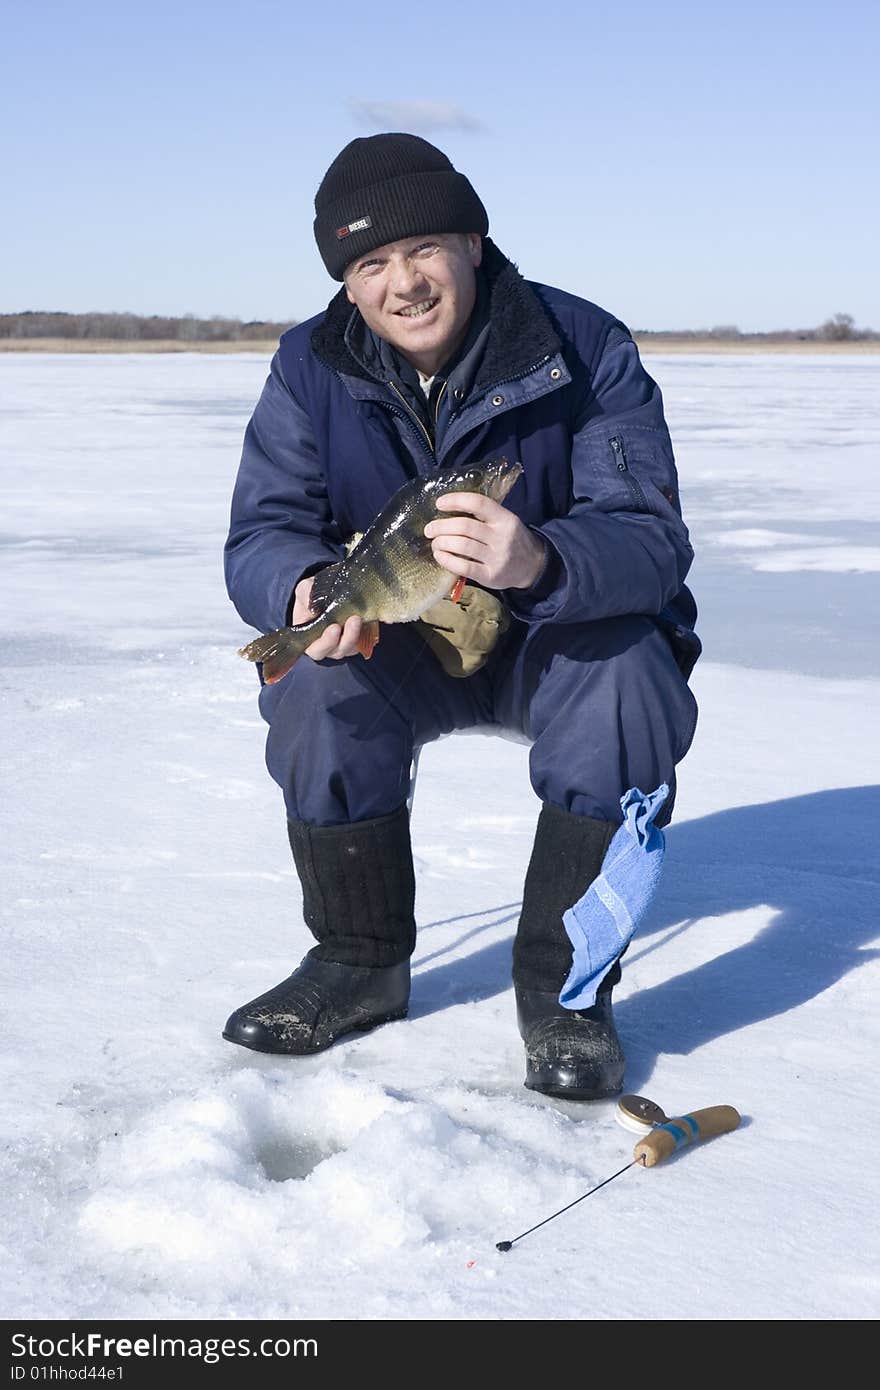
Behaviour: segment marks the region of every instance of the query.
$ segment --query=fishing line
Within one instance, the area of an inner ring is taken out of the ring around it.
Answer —
[[[561,1215],[612,1181],[637,1163],[645,1164],[644,1157],[638,1156],[625,1166],[567,1205],[511,1240],[498,1242],[495,1247],[502,1252],[509,1251],[515,1243],[555,1218]]]

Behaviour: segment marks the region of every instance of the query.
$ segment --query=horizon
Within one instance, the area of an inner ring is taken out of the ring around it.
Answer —
[[[133,318],[143,322],[160,319],[175,323],[193,322],[203,324],[222,322],[244,328],[265,327],[274,329],[295,327],[307,320],[301,318],[281,319],[241,318],[234,315],[219,313],[203,315],[176,315],[156,313],[137,313],[131,310],[93,309],[76,312],[59,309],[23,309],[10,311],[0,311],[0,323],[4,319],[29,316],[66,317],[77,319],[100,318]],[[704,324],[694,328],[669,327],[653,328],[628,326],[634,335],[652,334],[670,336],[741,337],[804,334],[817,335],[841,318],[850,320],[852,338],[880,336],[880,329],[859,322],[854,316],[841,312],[829,315],[819,324],[778,325],[768,330],[748,330],[733,324]],[[34,335],[55,337],[59,335]]]
[[[254,0],[245,13],[227,0],[156,1],[149,14],[88,0],[74,10],[49,0],[39,11],[18,10],[8,22],[2,72],[6,103],[5,184],[15,195],[0,243],[3,264],[14,269],[0,292],[0,312],[15,314],[34,302],[63,304],[56,312],[240,318],[249,321],[302,321],[321,311],[338,288],[322,266],[312,237],[313,195],[328,165],[350,139],[385,129],[409,129],[438,145],[471,180],[489,211],[491,236],[528,279],[558,285],[649,331],[709,331],[707,325],[736,325],[742,333],[781,331],[778,324],[819,325],[837,313],[851,314],[859,327],[880,324],[880,283],[874,265],[880,195],[872,179],[878,110],[874,65],[880,13],[865,0],[844,0],[833,12],[811,1],[764,10],[755,0],[711,16],[693,0],[675,0],[660,12],[646,0],[633,0],[624,16],[594,4],[566,5],[512,25],[497,1],[480,10],[448,0],[441,23],[403,12],[390,30],[350,0],[340,0],[332,13],[294,13],[274,0]],[[20,112],[33,109],[35,87],[40,93],[39,117],[23,123]],[[445,42],[455,61],[442,63]]]

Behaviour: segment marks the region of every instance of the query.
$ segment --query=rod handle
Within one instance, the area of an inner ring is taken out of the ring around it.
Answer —
[[[655,1127],[651,1133],[636,1144],[633,1152],[636,1159],[642,1159],[645,1167],[653,1167],[679,1149],[691,1143],[735,1130],[739,1126],[741,1117],[734,1107],[727,1105],[718,1105],[699,1110],[687,1115],[670,1119]]]

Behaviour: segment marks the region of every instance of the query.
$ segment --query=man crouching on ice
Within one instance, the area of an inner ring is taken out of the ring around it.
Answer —
[[[260,690],[269,772],[283,790],[292,852],[302,887],[304,918],[317,942],[289,979],[232,1013],[223,1036],[259,1051],[296,1055],[317,1052],[345,1034],[406,1016],[415,936],[415,887],[407,804],[414,751],[450,731],[481,726],[517,732],[530,742],[530,780],[541,805],[513,953],[513,978],[529,1088],[585,1100],[621,1090],[625,1063],[610,1006],[627,931],[603,932],[586,898],[617,832],[640,819],[641,851],[672,815],[676,765],[691,746],[697,711],[686,680],[699,652],[693,599],[683,583],[693,556],[680,512],[676,472],[659,389],[643,369],[629,330],[609,313],[564,291],[526,281],[489,238],[487,213],[469,181],[434,146],[410,134],[383,134],[351,141],[328,169],[316,196],[315,238],[326,268],[343,286],[323,314],[284,333],[245,437],[226,550],[227,589],[243,620],[264,632],[307,619],[314,575],[343,556],[345,539],[365,529],[402,483],[446,465],[502,457],[522,463],[523,474],[503,504],[471,493],[448,495],[449,516],[426,527],[437,563],[468,582],[459,607],[446,601],[416,623],[386,625],[369,663],[357,653],[360,619],[329,627],[283,679]],[[583,900],[579,939],[571,911]],[[626,878],[614,890],[626,902]]]

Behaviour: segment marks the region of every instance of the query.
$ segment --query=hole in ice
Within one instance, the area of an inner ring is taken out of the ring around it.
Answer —
[[[273,1139],[262,1145],[257,1152],[257,1160],[266,1178],[274,1182],[282,1182],[304,1179],[322,1162],[340,1149],[303,1140],[294,1145],[279,1139]]]

